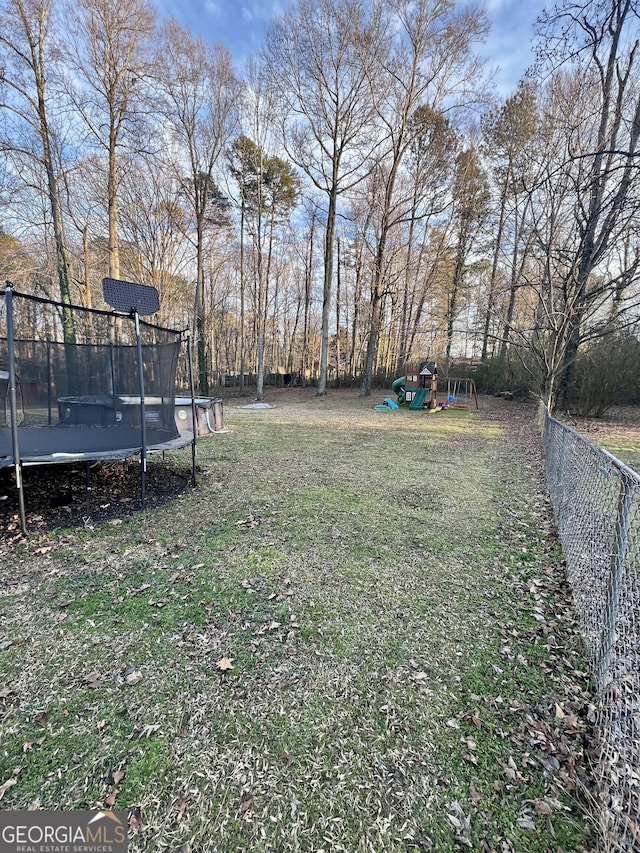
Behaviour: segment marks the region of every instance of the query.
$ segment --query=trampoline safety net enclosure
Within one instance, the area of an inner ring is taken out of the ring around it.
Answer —
[[[124,458],[136,454],[146,445],[146,450],[161,450],[188,445],[194,436],[177,430],[174,414],[176,376],[183,334],[141,321],[137,316],[65,306],[60,303],[18,293],[9,287],[0,292],[0,466]],[[139,373],[140,352],[142,359],[142,386]]]

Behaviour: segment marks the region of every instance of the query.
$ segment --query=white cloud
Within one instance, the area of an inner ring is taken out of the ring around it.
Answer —
[[[490,15],[497,13],[509,8],[512,4],[512,0],[487,0],[485,7],[487,11]]]

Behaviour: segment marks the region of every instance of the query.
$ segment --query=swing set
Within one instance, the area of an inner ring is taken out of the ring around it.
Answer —
[[[474,380],[467,378],[447,378],[440,381],[442,391],[446,390],[446,403],[447,407],[459,409],[467,409],[471,407],[472,401],[478,410],[478,400],[476,386]]]

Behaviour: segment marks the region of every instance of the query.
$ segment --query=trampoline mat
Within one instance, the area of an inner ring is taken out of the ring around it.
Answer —
[[[50,427],[21,427],[18,432],[20,460],[27,464],[109,459],[123,459],[141,452],[141,438],[140,429],[120,426],[109,427],[87,426],[54,426]],[[190,432],[179,433],[175,430],[147,427],[146,432],[147,451],[157,451],[181,448],[192,442],[193,436]],[[0,467],[14,464],[11,429],[0,429]]]

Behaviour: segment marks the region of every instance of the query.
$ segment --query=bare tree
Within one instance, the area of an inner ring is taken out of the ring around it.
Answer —
[[[526,220],[523,209],[528,201],[526,186],[531,178],[527,149],[537,130],[538,113],[535,93],[532,87],[523,85],[499,107],[491,110],[483,117],[484,154],[490,164],[496,195],[497,217],[490,276],[484,316],[481,359],[487,358],[491,326],[496,319],[500,302],[499,277],[509,279],[508,302],[504,319],[504,330],[500,346],[501,355],[505,355],[509,341],[517,291],[521,281],[518,271],[526,254],[522,251],[527,242],[524,238]]]
[[[281,97],[280,115],[284,142],[289,155],[328,200],[324,223],[322,337],[318,394],[326,394],[331,305],[334,268],[335,227],[339,197],[363,178],[370,155],[380,142],[372,128],[373,108],[369,83],[371,73],[365,62],[376,54],[376,50],[364,46],[378,43],[384,37],[376,7],[369,11],[361,0],[301,0],[281,17],[274,20],[266,36],[264,58],[274,89]]]
[[[61,200],[60,163],[62,144],[60,132],[64,109],[60,102],[60,90],[52,91],[51,83],[56,77],[53,58],[52,9],[50,0],[4,0],[0,6],[3,23],[0,29],[0,104],[9,118],[2,128],[7,137],[1,140],[1,145],[13,158],[18,172],[22,172],[21,163],[34,171],[36,188],[42,187],[47,201],[54,241],[59,295],[64,306],[71,304],[68,255],[65,239]],[[63,312],[64,341],[72,343],[76,340],[72,312],[64,307]]]
[[[265,337],[271,286],[271,272],[274,255],[274,241],[277,227],[287,220],[296,204],[300,188],[300,180],[290,164],[277,157],[266,155],[261,147],[245,136],[240,136],[232,145],[230,151],[230,168],[239,190],[241,214],[241,221],[252,238],[254,278],[253,299],[255,312],[256,332],[257,400],[263,400],[265,345]]]
[[[376,165],[378,193],[379,221],[373,260],[372,294],[367,353],[361,390],[364,395],[370,394],[372,374],[377,352],[383,296],[386,253],[391,230],[409,217],[414,203],[414,187],[398,181],[400,169],[416,135],[420,133],[420,123],[414,120],[415,112],[425,105],[435,111],[446,105],[451,109],[461,103],[467,105],[478,98],[482,80],[482,62],[472,54],[472,45],[486,34],[488,26],[485,14],[475,9],[456,10],[452,4],[421,0],[389,0],[386,11],[395,23],[393,36],[386,50],[379,49],[363,65],[369,70],[372,97],[384,136]]]
[[[422,106],[417,109],[412,117],[411,146],[404,164],[411,192],[411,201],[405,225],[407,251],[398,311],[399,338],[396,374],[400,377],[405,371],[405,364],[416,339],[428,294],[433,288],[434,279],[444,253],[447,241],[447,232],[442,227],[442,217],[450,202],[455,159],[458,152],[458,139],[449,119],[441,112]]]
[[[121,180],[120,149],[127,144],[134,144],[136,129],[142,110],[140,82],[149,74],[150,48],[155,25],[154,12],[145,0],[78,0],[67,5],[67,17],[71,25],[72,65],[71,90],[74,95],[77,109],[87,129],[90,142],[106,157],[106,191],[108,230],[109,276],[120,278],[120,257],[118,233],[118,196]]]
[[[454,335],[454,324],[459,311],[474,246],[480,230],[486,223],[489,193],[486,175],[480,164],[477,152],[472,146],[458,154],[455,173],[453,211],[453,218],[455,233],[454,262],[447,298],[447,307],[445,316],[446,330],[445,365],[448,373]]]
[[[178,198],[178,189],[169,169],[158,168],[156,162],[141,158],[128,163],[126,176],[121,185],[120,196],[122,204],[120,215],[120,228],[123,238],[130,247],[133,264],[134,280],[150,283],[158,289],[160,298],[159,322],[167,324],[179,318],[186,325],[192,309],[192,300],[185,287],[190,248],[185,238],[188,217]]]
[[[166,128],[175,161],[175,166],[193,217],[196,261],[195,315],[200,393],[208,394],[209,384],[206,353],[207,337],[205,314],[205,245],[207,228],[215,226],[215,216],[210,220],[209,213],[215,213],[216,185],[215,180],[218,161],[230,140],[235,128],[235,109],[239,98],[241,86],[233,70],[229,51],[220,44],[209,47],[200,39],[194,39],[173,20],[164,27],[157,63],[159,71],[160,107],[167,120]]]
[[[554,229],[539,230],[540,247],[552,263],[542,302],[553,310],[554,324],[548,324],[549,310],[542,315],[547,323],[549,344],[544,353],[545,365],[544,398],[551,409],[561,397],[566,404],[574,361],[580,345],[598,326],[601,304],[635,280],[640,268],[640,254],[637,250],[626,257],[617,253],[617,265],[610,263],[615,252],[630,232],[638,236],[640,169],[640,88],[638,84],[640,29],[638,6],[633,0],[608,0],[604,3],[589,0],[582,3],[567,2],[543,20],[541,31],[543,53],[549,61],[563,65],[551,83],[557,109],[545,116],[555,127],[561,158],[557,171],[535,187],[534,191],[553,190],[560,183],[564,188],[564,205],[557,211]]]

